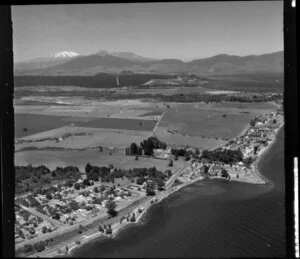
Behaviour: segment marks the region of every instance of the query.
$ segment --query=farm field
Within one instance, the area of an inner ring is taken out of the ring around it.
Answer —
[[[173,133],[179,133],[184,135],[195,136],[201,136],[211,138],[223,138],[230,139],[234,137],[240,133],[245,127],[249,122],[252,116],[248,114],[243,114],[229,113],[225,111],[221,110],[217,111],[218,110],[190,109],[185,109],[171,108],[166,111],[164,116],[159,125],[160,129],[162,127],[171,131],[176,131]]]
[[[52,106],[36,105],[15,105],[15,130],[17,138],[34,139],[63,137],[63,141],[46,140],[38,142],[16,144],[16,151],[29,147],[42,148],[49,147],[53,148],[78,149],[89,148],[98,146],[124,148],[133,142],[138,143],[152,135],[152,131],[162,113],[165,113],[154,134],[170,145],[181,145],[197,146],[201,148],[211,148],[219,144],[226,139],[232,138],[239,134],[249,122],[252,117],[261,114],[274,110],[276,106],[270,103],[201,103],[169,103],[143,102],[139,100],[102,101],[100,105],[76,105],[68,106],[56,105]],[[64,138],[65,134],[81,134]],[[22,129],[27,128],[27,133]]]
[[[74,117],[58,116],[48,115],[26,114],[15,114],[15,137],[21,137],[31,135],[40,132],[68,125],[72,125],[77,126],[98,128],[115,129],[137,130],[146,131],[152,131],[157,121],[151,120],[134,119],[118,118],[103,118],[81,117]],[[28,131],[23,131],[25,127]]]
[[[65,118],[64,117],[56,116],[48,116],[32,114],[15,114],[15,137],[18,137],[16,138],[22,137],[49,130],[64,126],[68,124],[69,123],[64,120]],[[23,131],[26,127],[27,131]]]
[[[139,167],[146,168],[155,166],[159,170],[164,171],[168,169],[175,170],[182,166],[184,162],[183,160],[174,161],[174,166],[169,168],[167,160],[139,157],[139,160],[135,160],[134,156],[125,156],[125,150],[120,151],[108,151],[108,150],[101,152],[97,150],[84,150],[80,151],[70,150],[61,150],[63,151],[55,150],[34,150],[30,151],[23,151],[15,153],[15,165],[25,165],[32,164],[33,166],[37,166],[42,164],[46,166],[52,170],[58,166],[64,167],[70,165],[77,166],[81,172],[84,172],[84,168],[88,162],[92,165],[102,166],[112,164],[116,168],[131,169],[129,168]],[[109,156],[109,152],[113,153]]]
[[[227,142],[221,139],[211,138],[205,138],[194,136],[183,135],[176,133],[170,134],[172,133],[167,132],[167,129],[163,127],[158,127],[158,128],[155,132],[155,136],[157,136],[160,140],[164,141],[169,145],[173,147],[186,147],[186,146],[198,148],[201,150],[206,149],[210,149],[226,143]]]
[[[132,131],[128,130],[106,129],[93,128],[77,127],[73,127],[67,126],[39,133],[21,138],[27,142],[25,142],[16,144],[15,147],[16,152],[25,148],[36,148],[40,149],[49,147],[50,148],[73,149],[81,149],[92,148],[101,146],[106,147],[112,147],[117,148],[124,149],[133,142],[138,143],[152,135],[152,132],[146,131]],[[63,140],[58,142],[49,138],[62,138]],[[43,139],[43,141],[29,142],[28,141],[38,140]]]
[[[276,106],[270,103],[263,102],[253,103],[244,103],[226,102],[222,102],[224,103],[219,103],[215,104],[215,107],[229,108],[246,109],[256,109],[271,110],[276,108]]]
[[[125,89],[117,90],[117,93],[122,94],[120,93],[124,93],[126,94],[129,92],[133,94],[151,94],[155,95],[157,94],[168,95],[181,94],[200,93],[205,93],[206,88],[205,90],[204,88],[199,86],[191,87],[179,87],[181,86],[165,87],[158,86],[156,87],[148,87],[150,88],[143,87],[132,89]]]

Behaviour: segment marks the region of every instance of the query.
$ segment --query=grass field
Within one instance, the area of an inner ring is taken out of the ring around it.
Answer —
[[[139,157],[139,160],[135,160],[135,157],[131,156],[126,156],[125,152],[119,151],[111,151],[113,155],[109,155],[109,151],[105,151],[101,152],[94,150],[85,150],[81,151],[67,150],[33,150],[31,151],[23,151],[15,153],[15,165],[27,165],[31,163],[34,167],[42,164],[52,169],[56,168],[58,166],[65,166],[72,165],[77,166],[83,173],[85,167],[88,162],[93,165],[102,166],[112,164],[117,168],[129,169],[136,167],[141,167],[146,168],[155,166],[159,170],[164,171],[168,169],[175,170],[182,166],[184,162],[182,160],[174,161],[174,167],[168,167],[168,160]]]
[[[15,137],[22,137],[49,130],[64,126],[68,124],[69,123],[64,120],[65,118],[64,117],[54,116],[35,115],[33,114],[15,114]],[[28,129],[26,130],[28,131],[24,131],[24,128]]]
[[[108,118],[77,117],[57,116],[48,115],[26,114],[15,114],[15,137],[22,137],[34,134],[40,132],[50,130],[56,128],[73,124],[74,126],[89,127],[95,128],[116,129],[134,130],[145,131],[152,131],[156,123],[155,121],[151,120],[134,119]],[[28,131],[23,131],[25,127]]]
[[[112,147],[124,149],[129,146],[131,142],[139,143],[153,134],[149,131],[133,131],[127,130],[105,129],[90,128],[78,127],[70,127],[66,126],[68,127],[63,127],[44,132],[39,133],[22,138],[22,139],[27,140],[35,140],[44,139],[43,141],[33,142],[28,142],[20,143],[15,145],[16,152],[25,148],[31,148],[31,147],[40,149],[49,147],[52,148],[75,149],[81,149],[92,148],[101,146],[106,147]],[[54,137],[58,138],[63,137],[63,141],[57,142],[53,140],[48,139]],[[64,137],[66,135],[69,137]]]
[[[163,118],[159,125],[159,126],[172,131],[183,134],[191,136],[201,136],[211,138],[232,138],[239,134],[245,127],[249,122],[252,116],[247,114],[241,114],[229,113],[225,111],[219,110],[213,110],[195,109],[184,107],[186,108],[173,108],[167,109]]]
[[[246,109],[276,109],[276,106],[270,103],[263,102],[253,103],[247,103],[229,102],[222,102],[224,103],[219,103],[215,104],[215,107],[226,108],[224,107],[229,108]]]
[[[201,149],[208,149],[213,148],[225,143],[226,142],[220,139],[210,138],[205,138],[193,136],[188,136],[186,135],[184,136],[180,134],[174,134],[168,133],[166,128],[160,127],[155,131],[155,135],[161,140],[166,142],[169,146],[180,147],[187,147],[185,146],[193,147]]]

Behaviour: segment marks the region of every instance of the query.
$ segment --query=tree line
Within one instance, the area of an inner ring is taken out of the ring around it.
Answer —
[[[144,152],[144,155],[149,156],[153,155],[154,149],[166,149],[167,145],[166,142],[160,141],[157,137],[153,136],[152,136],[144,140],[138,145],[135,143],[131,143],[130,147],[125,150],[126,155],[142,155]]]
[[[15,166],[15,174],[16,194],[19,194],[27,192],[32,192],[46,185],[50,185],[54,181],[63,181],[67,180],[70,182],[75,182],[81,178],[81,174],[78,168],[73,166],[61,167],[57,167],[56,169],[52,170],[43,165],[38,166],[34,167],[31,164],[26,166]]]
[[[227,164],[231,164],[237,162],[243,161],[243,154],[241,150],[240,149],[234,150],[226,149],[224,150],[218,149],[212,151],[204,150],[202,152],[201,158],[203,158],[207,159],[210,163],[213,162],[222,162]]]

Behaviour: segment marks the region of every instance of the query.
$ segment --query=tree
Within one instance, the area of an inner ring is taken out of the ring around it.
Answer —
[[[90,181],[88,179],[84,179],[83,182],[84,185],[89,186],[90,186]]]
[[[196,148],[195,151],[195,156],[199,156],[200,154],[199,148]]]
[[[165,171],[165,175],[166,174],[168,178],[170,178],[172,174],[171,169],[170,171],[169,169]]]
[[[44,235],[47,231],[47,227],[45,226],[43,226],[42,231]]]
[[[18,234],[21,238],[25,239],[25,237],[24,232],[20,229],[18,229]]]
[[[131,222],[135,222],[136,221],[135,214],[136,213],[133,213],[130,219]]]
[[[158,178],[156,181],[158,190],[160,191],[164,189],[165,183],[161,178]]]
[[[155,188],[155,182],[151,180],[148,180],[146,183],[146,191],[147,195],[155,195],[155,190],[154,192]]]
[[[35,250],[38,252],[40,252],[44,250],[45,248],[44,242],[41,241],[35,244],[34,245]]]
[[[92,167],[88,162],[85,168],[85,172],[88,173],[89,173],[92,168]]]
[[[138,154],[138,147],[136,143],[131,143],[130,148],[130,155],[133,155]]]
[[[187,152],[185,155],[185,160],[188,161],[190,160],[190,157]]]
[[[255,121],[256,120],[252,119],[250,121],[250,126],[254,127],[255,125]]]
[[[229,177],[229,175],[226,169],[223,168],[221,172],[221,176],[227,178]]]
[[[46,198],[49,200],[53,199],[52,198],[51,194],[49,192],[47,193],[46,194]]]
[[[51,217],[54,219],[59,220],[60,219],[60,215],[57,213],[56,213]]]
[[[203,168],[205,174],[209,174],[208,173],[210,167],[206,165],[204,165]]]
[[[106,234],[112,234],[112,228],[111,227],[107,227],[106,230]]]
[[[104,231],[104,229],[100,224],[98,228],[99,230],[99,231],[103,233]]]
[[[173,160],[171,159],[170,158],[168,166],[172,167],[173,165]]]
[[[93,191],[96,193],[99,193],[99,191],[97,187],[94,187]]]
[[[117,215],[117,211],[115,210],[116,206],[116,203],[111,199],[110,199],[106,202],[105,206],[107,209],[107,213],[111,216],[113,217]]]
[[[24,247],[24,251],[25,253],[29,253],[33,251],[34,249],[34,247],[30,244],[26,244]]]
[[[68,204],[68,205],[71,209],[73,211],[78,210],[80,207],[78,203],[74,200],[71,200]]]
[[[78,190],[80,189],[80,184],[79,183],[75,183],[74,186],[75,189]]]
[[[136,184],[141,185],[143,184],[144,180],[142,177],[138,177],[136,180]]]
[[[144,150],[144,154],[147,156],[151,156],[153,153],[153,148],[151,144],[152,143],[148,141],[144,141],[144,147],[143,145]]]

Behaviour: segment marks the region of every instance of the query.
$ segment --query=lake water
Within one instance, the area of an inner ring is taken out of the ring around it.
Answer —
[[[279,257],[285,256],[285,209],[284,138],[284,131],[282,128],[278,133],[276,142],[266,154],[258,165],[260,170],[271,182],[267,185],[255,185],[214,180],[200,181],[179,191],[155,206],[146,214],[141,225],[130,226],[120,232],[116,239],[95,240],[75,250],[72,257],[173,257]]]

